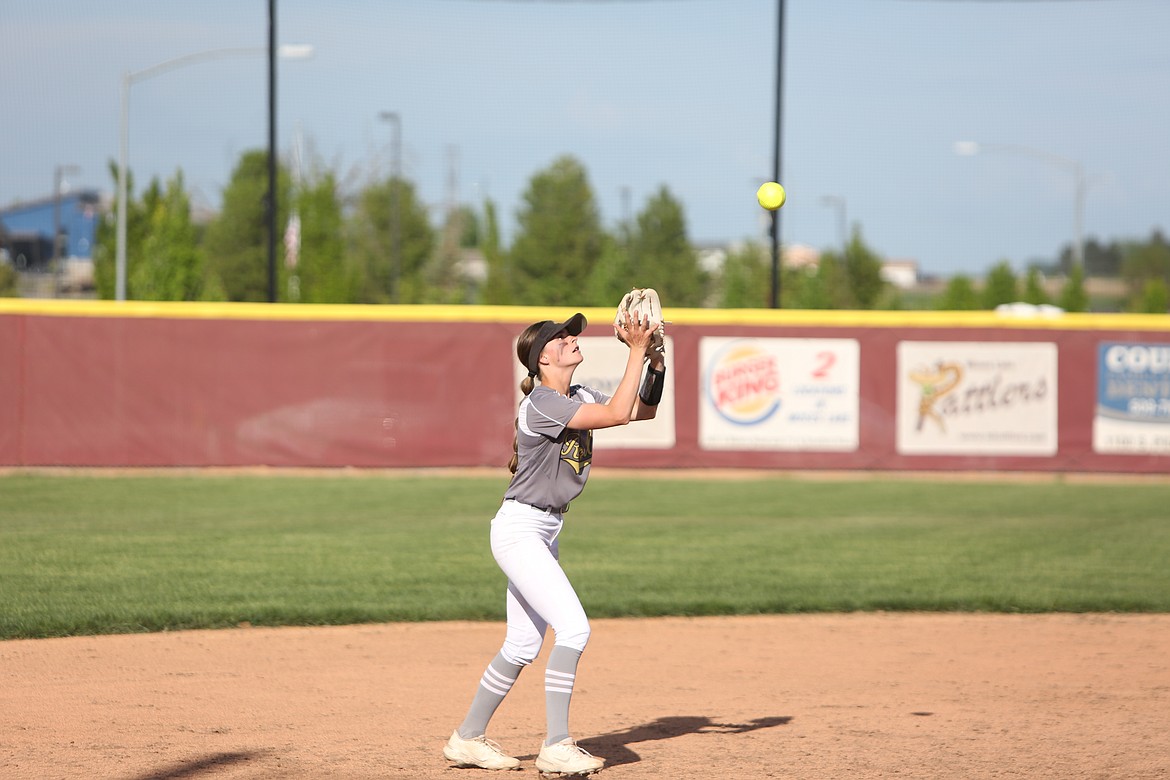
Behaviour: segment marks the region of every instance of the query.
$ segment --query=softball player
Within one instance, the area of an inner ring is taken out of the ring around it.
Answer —
[[[589,474],[594,430],[653,418],[662,393],[665,370],[662,354],[649,349],[653,330],[649,321],[628,316],[614,330],[631,348],[624,373],[612,396],[570,381],[582,358],[577,339],[588,323],[580,312],[561,324],[549,320],[530,325],[517,340],[517,357],[529,373],[520,385],[524,395],[518,410],[513,456],[509,466],[513,476],[490,527],[492,555],[508,578],[506,597],[507,628],[503,646],[484,671],[467,715],[444,747],[444,756],[457,766],[512,770],[521,764],[484,735],[489,721],[524,667],[536,660],[548,625],[554,629],[555,639],[545,670],[547,735],[535,763],[540,772],[585,775],[601,770],[605,762],[579,747],[569,732],[568,717],[577,666],[590,634],[589,622],[575,591],[560,566],[557,540],[569,502],[581,493]],[[650,358],[644,381],[639,384],[647,354]]]

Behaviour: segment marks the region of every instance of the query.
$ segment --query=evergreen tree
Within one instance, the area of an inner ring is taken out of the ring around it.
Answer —
[[[220,287],[229,301],[267,301],[269,282],[268,257],[268,224],[265,204],[268,186],[268,158],[265,150],[252,150],[242,155],[224,192],[221,212],[208,227],[205,242],[210,288]],[[284,171],[278,173],[278,210],[275,223],[281,227],[287,224],[288,182]],[[277,283],[277,291],[283,286]]]
[[[1165,281],[1159,277],[1147,281],[1143,289],[1141,300],[1137,309],[1138,313],[1159,314],[1166,314],[1170,305],[1170,292]]]
[[[515,293],[514,303],[534,305],[580,305],[587,294],[589,279],[603,252],[603,237],[598,209],[583,166],[571,156],[563,156],[533,177],[523,196],[523,204],[517,213],[519,230],[510,253],[511,282]]]
[[[1122,275],[1128,291],[1127,306],[1130,310],[1144,310],[1146,306],[1147,287],[1150,282],[1160,280],[1165,285],[1170,285],[1170,245],[1160,231],[1155,231],[1148,242],[1130,244],[1125,248]]]
[[[685,218],[681,204],[663,185],[648,202],[645,208],[637,217],[635,229],[631,238],[631,259],[629,271],[632,287],[654,287],[672,306],[687,307],[699,307],[705,302],[707,281],[694,250],[687,239]]]
[[[489,198],[484,205],[484,227],[481,247],[487,267],[487,278],[483,292],[483,299],[486,304],[499,305],[509,305],[515,301],[515,293],[512,278],[509,255],[501,246],[500,232],[496,205]]]
[[[199,300],[202,293],[204,270],[203,255],[196,242],[196,232],[191,219],[190,201],[184,187],[182,172],[178,171],[158,197],[148,197],[149,212],[145,214],[145,236],[133,267],[128,273],[127,297],[140,300],[175,301]]]
[[[860,228],[855,227],[845,257],[844,268],[849,294],[846,300],[837,299],[845,305],[838,308],[850,308],[873,309],[887,285],[881,276],[882,264],[881,259],[862,240]]]
[[[938,307],[943,310],[978,310],[980,306],[979,298],[971,278],[964,274],[959,274],[952,277],[949,281]]]
[[[742,247],[731,251],[724,261],[719,280],[718,305],[722,308],[767,308],[770,304],[770,255],[760,244],[748,243]],[[794,277],[785,274],[782,295],[787,300],[790,296],[787,282]]]
[[[851,289],[845,262],[837,252],[828,251],[821,254],[815,271],[792,269],[793,273],[785,275],[782,290],[785,306],[790,308],[823,310],[832,309],[847,309],[854,308],[856,304]],[[770,298],[770,282],[767,292]]]
[[[346,252],[342,208],[335,175],[332,171],[316,168],[293,196],[296,218],[299,223],[299,245],[296,249],[296,266],[286,271],[291,279],[295,274],[296,286],[282,285],[283,290],[295,289],[300,301],[307,303],[349,303],[357,300],[357,274]]]
[[[1084,272],[1083,267],[1074,264],[1070,273],[1061,291],[1059,299],[1059,305],[1065,312],[1083,312],[1088,311],[1089,303],[1084,284]]]
[[[1042,276],[1037,268],[1033,266],[1029,268],[1025,278],[1024,287],[1023,301],[1035,305],[1042,305],[1050,302],[1042,282]]]
[[[162,191],[157,180],[153,180],[140,200],[134,198],[134,178],[131,171],[127,171],[126,236],[125,256],[126,294],[128,299],[134,299],[132,280],[150,229],[149,215],[156,212],[157,203],[162,199]],[[99,298],[112,299],[116,298],[117,211],[112,209],[96,226],[93,256],[94,262],[95,288]],[[118,164],[111,160],[108,167],[116,189],[118,174]]]
[[[1008,260],[1001,260],[988,273],[981,297],[983,308],[993,310],[999,305],[1012,303],[1018,300],[1016,276]]]
[[[412,184],[403,179],[393,177],[369,186],[358,195],[358,205],[349,226],[352,247],[362,279],[359,301],[374,303],[422,303],[426,297],[426,282],[424,271],[435,244],[434,231],[430,225],[425,205],[419,202]]]

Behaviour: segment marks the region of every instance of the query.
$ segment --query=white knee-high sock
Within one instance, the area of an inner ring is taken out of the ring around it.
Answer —
[[[570,702],[574,686],[577,667],[582,651],[556,644],[550,653],[545,675],[547,734],[546,745],[552,745],[570,736],[568,723]]]
[[[462,739],[470,739],[484,735],[489,721],[515,682],[523,666],[511,663],[504,658],[502,654],[498,654],[489,664],[482,676],[474,698],[465,719],[457,731]]]

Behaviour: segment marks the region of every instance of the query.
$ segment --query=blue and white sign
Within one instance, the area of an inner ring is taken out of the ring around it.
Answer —
[[[1170,454],[1170,344],[1103,342],[1098,345],[1098,366],[1097,399],[1093,430],[1093,450],[1102,453]]]

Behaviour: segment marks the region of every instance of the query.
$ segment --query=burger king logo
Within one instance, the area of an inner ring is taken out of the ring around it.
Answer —
[[[749,341],[737,341],[729,344],[716,353],[710,364],[707,383],[707,392],[712,405],[721,416],[730,422],[742,425],[754,425],[767,419],[779,409],[780,375],[776,357],[765,352]]]

